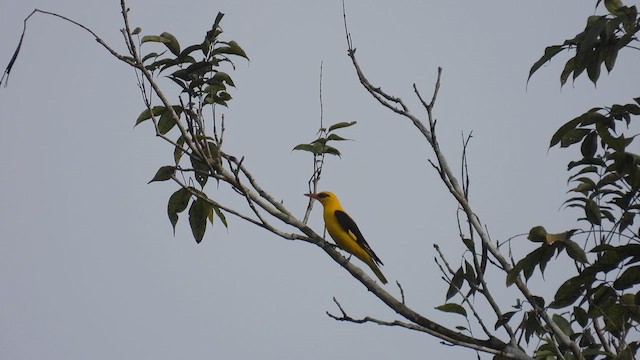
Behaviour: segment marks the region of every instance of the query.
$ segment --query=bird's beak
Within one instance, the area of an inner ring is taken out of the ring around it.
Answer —
[[[306,193],[308,194],[303,194],[306,196],[314,199],[318,199],[318,195],[313,193]]]

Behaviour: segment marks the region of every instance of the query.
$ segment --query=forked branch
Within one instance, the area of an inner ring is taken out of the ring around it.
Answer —
[[[356,50],[353,44],[353,40],[348,28],[345,6],[343,0],[343,11],[345,34],[348,49],[348,53],[361,84],[380,104],[394,112],[410,120],[420,131],[433,150],[437,161],[432,164],[439,174],[446,187],[466,214],[468,220],[479,237],[483,245],[507,272],[512,268],[511,263],[503,256],[492,241],[478,217],[473,210],[465,194],[464,188],[460,185],[438,143],[435,132],[436,122],[433,112],[434,105],[440,88],[442,69],[438,67],[438,75],[431,101],[427,104],[415,85],[413,87],[416,94],[427,113],[427,119],[428,127],[415,115],[410,111],[401,98],[390,95],[377,86],[373,85],[365,75],[356,57]],[[539,306],[535,300],[533,294],[519,276],[515,283],[520,291],[544,320],[560,343],[570,348],[577,359],[582,360],[584,357],[578,345],[565,334],[551,318],[544,308]],[[518,343],[511,331],[510,343]]]

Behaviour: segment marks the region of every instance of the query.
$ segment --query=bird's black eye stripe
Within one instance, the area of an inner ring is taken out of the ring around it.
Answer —
[[[320,198],[324,198],[329,197],[329,195],[325,193],[322,193],[318,194],[319,199]]]

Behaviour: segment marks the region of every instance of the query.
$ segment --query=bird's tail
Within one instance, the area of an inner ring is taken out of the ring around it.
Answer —
[[[369,261],[367,265],[369,266],[378,278],[383,284],[387,284],[388,282],[384,275],[382,273],[378,266],[372,261]]]

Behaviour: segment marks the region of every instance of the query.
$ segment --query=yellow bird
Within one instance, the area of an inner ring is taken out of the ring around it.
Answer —
[[[323,216],[326,228],[338,247],[354,255],[368,265],[384,285],[387,281],[377,265],[383,265],[380,259],[369,246],[355,222],[344,210],[335,194],[331,192],[321,192],[316,194],[306,194],[304,195],[318,200],[322,204],[324,209]]]

